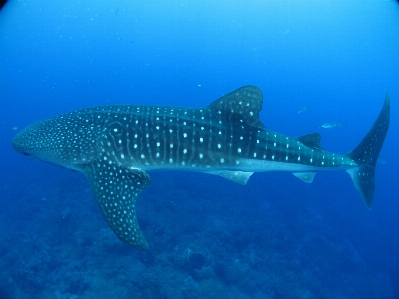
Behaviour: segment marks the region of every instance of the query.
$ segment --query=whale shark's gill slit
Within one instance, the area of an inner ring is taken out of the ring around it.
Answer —
[[[120,239],[127,244],[138,249],[144,250],[148,249],[148,244],[139,227],[136,215],[136,199],[138,195],[150,182],[150,178],[147,173],[139,169],[127,169],[115,163],[110,163],[102,159],[84,166],[83,171],[90,183],[97,203],[101,211],[109,226]]]

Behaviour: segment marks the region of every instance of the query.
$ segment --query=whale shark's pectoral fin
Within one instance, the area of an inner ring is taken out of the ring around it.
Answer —
[[[294,177],[295,176],[301,180],[306,183],[312,183],[313,180],[316,174],[316,172],[300,172],[296,173],[293,173]]]
[[[150,182],[150,178],[148,174],[140,169],[128,169],[114,162],[110,163],[105,160],[95,162],[84,166],[82,170],[87,177],[89,181],[98,205],[105,219],[110,227],[119,238],[125,243],[138,249],[144,250],[148,249],[148,244],[139,227],[136,215],[136,199],[138,195]]]
[[[225,178],[239,184],[244,185],[247,183],[250,177],[253,173],[253,172],[233,171],[224,170],[222,171],[215,171],[205,172],[207,173],[217,175]]]

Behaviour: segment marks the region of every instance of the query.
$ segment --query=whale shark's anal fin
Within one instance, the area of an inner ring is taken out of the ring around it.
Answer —
[[[148,249],[148,244],[138,224],[136,213],[136,199],[138,195],[150,182],[150,177],[146,172],[140,169],[128,169],[116,163],[109,163],[109,161],[104,160],[94,162],[84,166],[82,170],[88,179],[101,212],[110,227],[119,238],[125,243],[138,249],[144,250]]]

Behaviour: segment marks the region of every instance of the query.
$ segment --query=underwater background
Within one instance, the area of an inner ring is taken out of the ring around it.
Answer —
[[[15,1],[6,4],[0,13],[0,299],[15,298],[141,298],[243,298],[267,299],[358,298],[399,298],[399,187],[398,183],[399,5],[398,1],[315,1],[254,1],[162,1]],[[11,140],[22,128],[38,120],[85,107],[116,104],[140,104],[203,107],[225,94],[244,85],[256,85],[263,90],[264,102],[260,118],[267,128],[293,137],[315,132],[321,133],[323,148],[343,154],[354,148],[368,131],[380,111],[386,92],[390,92],[392,104],[391,124],[376,170],[376,193],[372,209],[368,210],[345,171],[319,172],[312,184],[305,184],[289,173],[266,172],[253,174],[247,185],[242,186],[222,178],[194,172],[149,172],[152,182],[140,195],[137,202],[139,223],[151,247],[145,253],[129,247],[117,239],[101,215],[84,175],[25,157],[13,151]],[[335,123],[342,125],[328,129],[320,126]]]

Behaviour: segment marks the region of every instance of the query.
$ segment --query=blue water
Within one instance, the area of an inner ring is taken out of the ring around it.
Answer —
[[[0,128],[1,132],[0,179],[0,298],[253,298],[257,299],[320,298],[399,298],[399,238],[398,164],[399,104],[399,4],[395,1],[124,1],[10,1],[0,12]],[[376,193],[372,210],[366,208],[347,174],[342,171],[318,173],[312,184],[305,184],[288,173],[260,173],[253,175],[245,187],[221,178],[199,173],[179,172],[149,172],[153,183],[140,194],[137,205],[139,221],[150,246],[150,251],[140,252],[121,243],[108,227],[97,207],[86,179],[82,174],[30,159],[13,151],[11,140],[19,130],[35,121],[80,108],[113,104],[143,104],[203,107],[232,90],[248,84],[259,86],[264,92],[264,104],[260,119],[270,129],[294,136],[315,132],[321,133],[324,148],[344,154],[357,145],[370,128],[382,105],[386,92],[390,93],[392,101],[391,124],[376,170]],[[347,126],[323,130],[321,124],[347,120]],[[309,108],[301,113],[296,112],[304,106]]]

